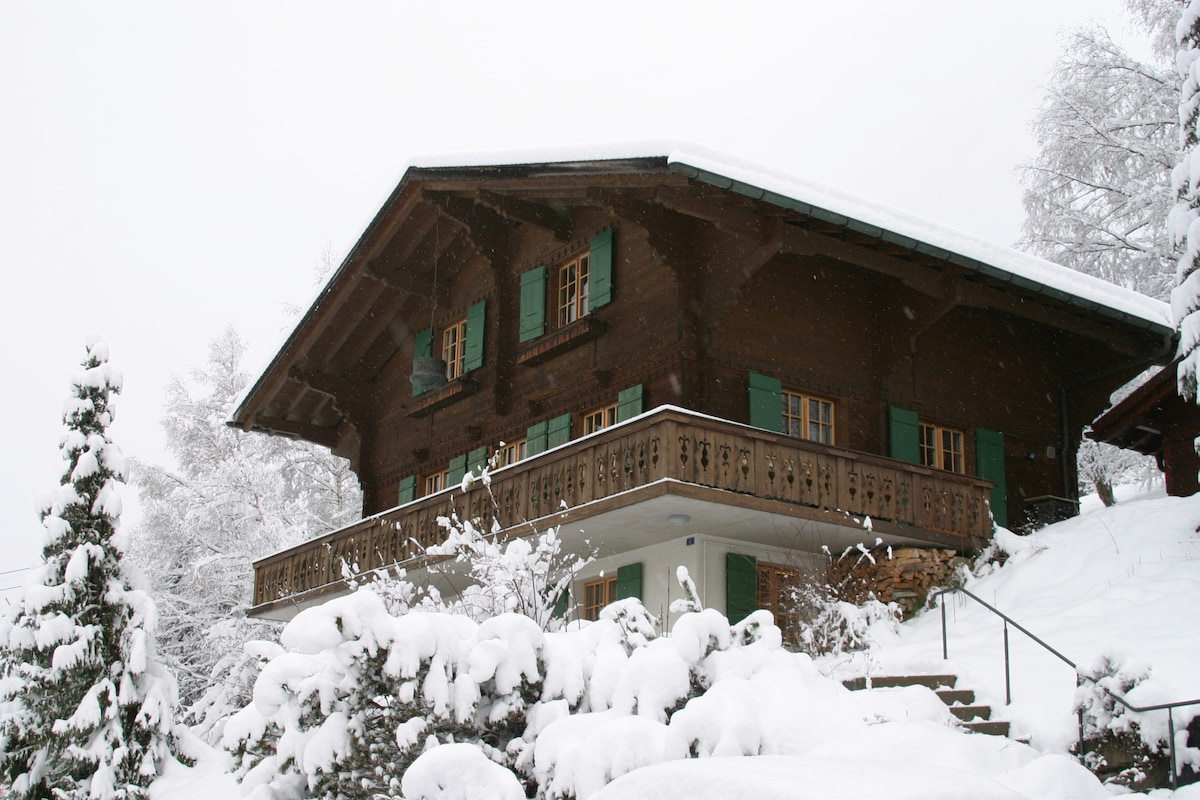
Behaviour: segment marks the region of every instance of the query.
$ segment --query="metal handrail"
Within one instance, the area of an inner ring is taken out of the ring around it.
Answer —
[[[1081,673],[1074,662],[1006,614],[971,592],[961,587],[955,587],[935,592],[932,596],[935,601],[947,594],[960,594],[965,595],[1004,620],[1003,634],[1006,696],[1006,706],[1012,703],[1009,641],[1008,628],[1010,624],[1067,665],[1076,673],[1076,686],[1086,681],[1094,684],[1128,710],[1137,713],[1161,710],[1168,710],[1168,720],[1171,780],[1172,788],[1177,788],[1178,784],[1174,721],[1172,712],[1174,708],[1200,704],[1200,699],[1173,702],[1141,707],[1131,705],[1126,699],[1110,690],[1088,675]],[[946,602],[940,602],[942,631],[943,659],[948,660],[948,641],[946,617]],[[1077,710],[1079,734],[1079,756],[1081,760],[1085,754],[1083,708]]]

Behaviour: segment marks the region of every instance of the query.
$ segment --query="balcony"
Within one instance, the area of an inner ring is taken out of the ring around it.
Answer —
[[[455,513],[461,519],[478,519],[486,529],[499,518],[507,536],[520,536],[555,524],[583,530],[593,541],[619,552],[683,533],[665,526],[668,509],[685,508],[725,536],[757,536],[782,529],[820,531],[826,543],[884,540],[887,544],[927,544],[976,551],[991,534],[989,507],[990,482],[878,456],[809,442],[671,407],[661,407],[636,418],[491,473],[490,490],[478,482],[464,493],[456,489],[422,498],[255,562],[254,616],[277,617],[345,589],[342,564],[352,564],[359,575],[395,563],[420,565],[422,549],[443,541],[437,518]]]

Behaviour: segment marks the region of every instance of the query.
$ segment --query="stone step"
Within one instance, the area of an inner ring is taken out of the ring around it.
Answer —
[[[919,685],[925,686],[931,689],[947,688],[952,689],[955,685],[958,676],[952,675],[911,675],[907,676],[878,676],[871,679],[872,688],[886,688]],[[849,689],[853,691],[861,690],[867,688],[867,679],[861,677],[842,682]]]
[[[933,689],[947,706],[952,714],[960,721],[965,729],[985,735],[1008,736],[1010,732],[1010,722],[991,719],[992,710],[990,706],[976,704],[974,691],[955,688],[957,675],[901,675],[897,676],[879,676],[871,679],[872,688],[887,688],[920,685]],[[867,688],[867,680],[861,677],[842,682],[849,689],[855,692]]]
[[[965,722],[964,727],[976,733],[998,736],[1008,736],[1010,732],[1010,723],[1007,721],[999,721],[988,720],[982,721]]]
[[[952,705],[948,707],[950,711],[957,719],[964,721],[981,720],[990,720],[992,710],[990,706],[980,705]]]
[[[975,704],[975,693],[971,690],[945,689],[940,689],[935,692],[943,702],[948,706],[960,705],[969,706]]]

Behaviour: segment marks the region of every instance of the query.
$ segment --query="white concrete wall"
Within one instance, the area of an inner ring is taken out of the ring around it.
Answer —
[[[799,568],[824,569],[823,555],[746,543],[741,541],[701,535],[685,535],[666,543],[628,551],[620,555],[597,560],[586,568],[572,585],[573,603],[578,606],[571,616],[573,620],[582,616],[583,586],[587,582],[601,576],[614,577],[620,567],[640,562],[643,566],[643,602],[649,612],[659,618],[661,629],[667,630],[679,615],[669,613],[670,603],[681,598],[683,593],[675,578],[678,566],[685,566],[696,583],[704,605],[726,614],[726,555],[730,552],[754,557],[760,561]]]

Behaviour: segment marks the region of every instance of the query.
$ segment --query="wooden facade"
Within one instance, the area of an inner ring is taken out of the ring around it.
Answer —
[[[475,502],[471,493],[422,499],[505,447],[524,442],[528,460],[504,473],[521,499],[501,508],[505,527],[546,516],[547,509],[530,507],[539,480],[567,481],[562,460],[579,459],[567,504],[581,506],[666,479],[724,491],[729,504],[784,503],[799,509],[848,510],[840,495],[860,473],[837,466],[838,483],[828,496],[789,494],[765,482],[769,447],[788,445],[785,422],[799,435],[787,459],[818,452],[831,463],[867,465],[897,486],[969,487],[955,524],[894,509],[861,508],[900,536],[970,551],[986,536],[977,502],[983,486],[997,522],[1019,524],[1028,497],[1075,496],[1074,454],[1082,427],[1102,409],[1111,390],[1150,362],[1168,357],[1172,331],[1151,301],[1114,308],[907,234],[662,155],[609,160],[411,169],[235,414],[235,425],[322,443],[350,459],[364,489],[364,513],[371,521],[260,563],[256,606],[319,589],[332,575],[311,553],[336,553],[390,526],[421,531],[436,507]],[[545,456],[538,453],[579,440],[590,425],[604,427],[667,405],[704,415],[655,420],[688,430],[657,438],[661,461],[604,484],[592,449],[608,439],[590,437]],[[724,422],[771,431],[770,437],[739,426],[724,454],[752,452],[739,486],[681,471],[681,442],[709,440]],[[415,359],[445,354],[461,359],[454,381],[423,390],[412,383]],[[373,547],[384,560],[411,556],[401,539]],[[587,305],[580,305],[582,269],[588,270]],[[789,393],[796,413],[786,420],[780,404]],[[926,463],[946,468],[933,484]]]
[[[1178,360],[1165,367],[1094,421],[1088,434],[1089,438],[1143,454],[1154,456],[1164,473],[1167,494],[1173,496],[1190,496],[1200,490],[1200,455],[1197,451],[1196,439],[1200,429],[1200,405],[1179,396],[1176,377]]]

